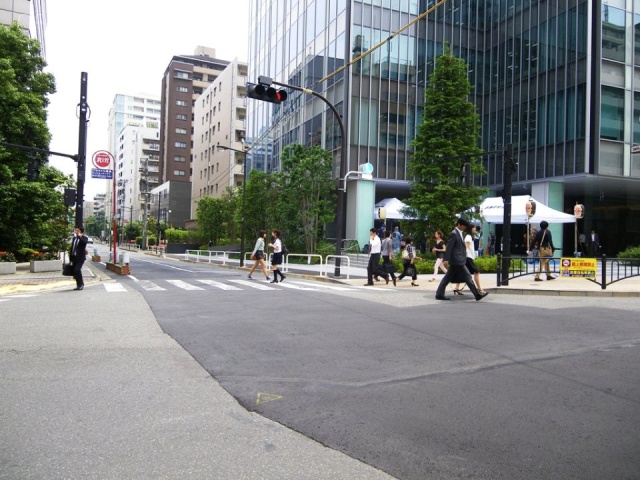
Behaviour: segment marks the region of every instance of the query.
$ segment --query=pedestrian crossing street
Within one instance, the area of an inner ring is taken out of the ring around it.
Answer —
[[[326,283],[315,283],[288,279],[284,282],[273,284],[262,280],[236,279],[230,279],[223,281],[207,279],[179,280],[168,279],[152,281],[138,279],[133,275],[128,276],[140,289],[151,292],[157,292],[170,290],[195,291],[213,291],[217,290],[228,291],[250,291],[255,290],[270,291],[287,290],[336,292],[361,291],[394,292],[394,289],[387,288],[341,285]],[[105,290],[109,293],[121,293],[129,291],[133,287],[122,282],[102,283]]]

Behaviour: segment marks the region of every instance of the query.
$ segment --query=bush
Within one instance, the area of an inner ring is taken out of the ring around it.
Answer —
[[[617,257],[620,258],[640,258],[640,246],[635,246],[637,247],[631,247],[624,250],[618,253]]]
[[[16,257],[10,252],[0,252],[0,262],[16,262]]]

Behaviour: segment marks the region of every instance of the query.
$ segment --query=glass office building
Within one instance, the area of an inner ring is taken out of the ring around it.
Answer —
[[[640,245],[640,156],[633,147],[640,144],[640,0],[449,0],[440,5],[432,0],[252,0],[250,10],[249,82],[255,82],[262,75],[283,83],[315,89],[337,107],[346,126],[348,172],[366,162],[373,164],[376,181],[376,199],[392,196],[403,198],[409,194],[407,166],[411,151],[410,145],[421,118],[425,87],[446,42],[454,54],[466,60],[474,90],[470,99],[476,104],[482,123],[481,147],[488,152],[500,152],[511,143],[519,166],[513,178],[513,195],[530,195],[556,209],[572,214],[576,202],[585,205],[585,216],[578,224],[580,232],[598,231],[606,253],[612,256],[629,245]],[[247,132],[252,144],[252,167],[266,170],[279,169],[279,153],[286,144],[321,145],[333,152],[338,177],[341,134],[332,112],[315,97],[291,90],[289,100],[279,105],[249,100]],[[500,156],[488,155],[485,160],[487,175],[473,180],[495,195],[502,194],[502,162]],[[574,226],[558,226],[565,253],[573,251]],[[364,51],[379,47],[360,59]]]

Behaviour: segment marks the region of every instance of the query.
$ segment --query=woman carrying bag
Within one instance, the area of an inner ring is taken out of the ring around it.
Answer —
[[[417,277],[417,272],[415,267],[414,260],[422,260],[422,258],[416,256],[416,250],[413,244],[413,238],[409,237],[406,240],[406,245],[405,250],[407,254],[403,253],[403,273],[397,277],[397,280],[401,280],[406,276],[411,276],[412,279],[411,286],[420,286],[416,283]]]
[[[255,244],[255,245],[250,258],[254,260],[254,264],[251,268],[247,276],[248,279],[253,279],[252,275],[256,268],[260,265],[262,271],[265,276],[267,281],[271,280],[266,269],[265,259],[265,238],[267,234],[265,230],[261,230]]]

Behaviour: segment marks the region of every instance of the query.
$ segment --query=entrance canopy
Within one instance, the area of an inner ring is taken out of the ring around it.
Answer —
[[[561,212],[545,205],[528,195],[521,196],[512,196],[511,219],[512,224],[538,224],[544,220],[551,224],[556,223],[576,223],[575,216]],[[502,197],[492,197],[484,200],[480,207],[480,213],[487,223],[502,224],[504,217],[504,202]],[[526,203],[531,199],[536,202],[536,214],[528,219],[526,212]]]
[[[377,220],[379,218],[378,213],[380,207],[384,207],[386,211],[386,219],[408,220],[412,220],[414,218],[405,216],[402,212],[403,207],[404,208],[408,206],[398,199],[394,197],[395,198],[387,198],[382,200],[375,204],[374,212],[374,216]]]

